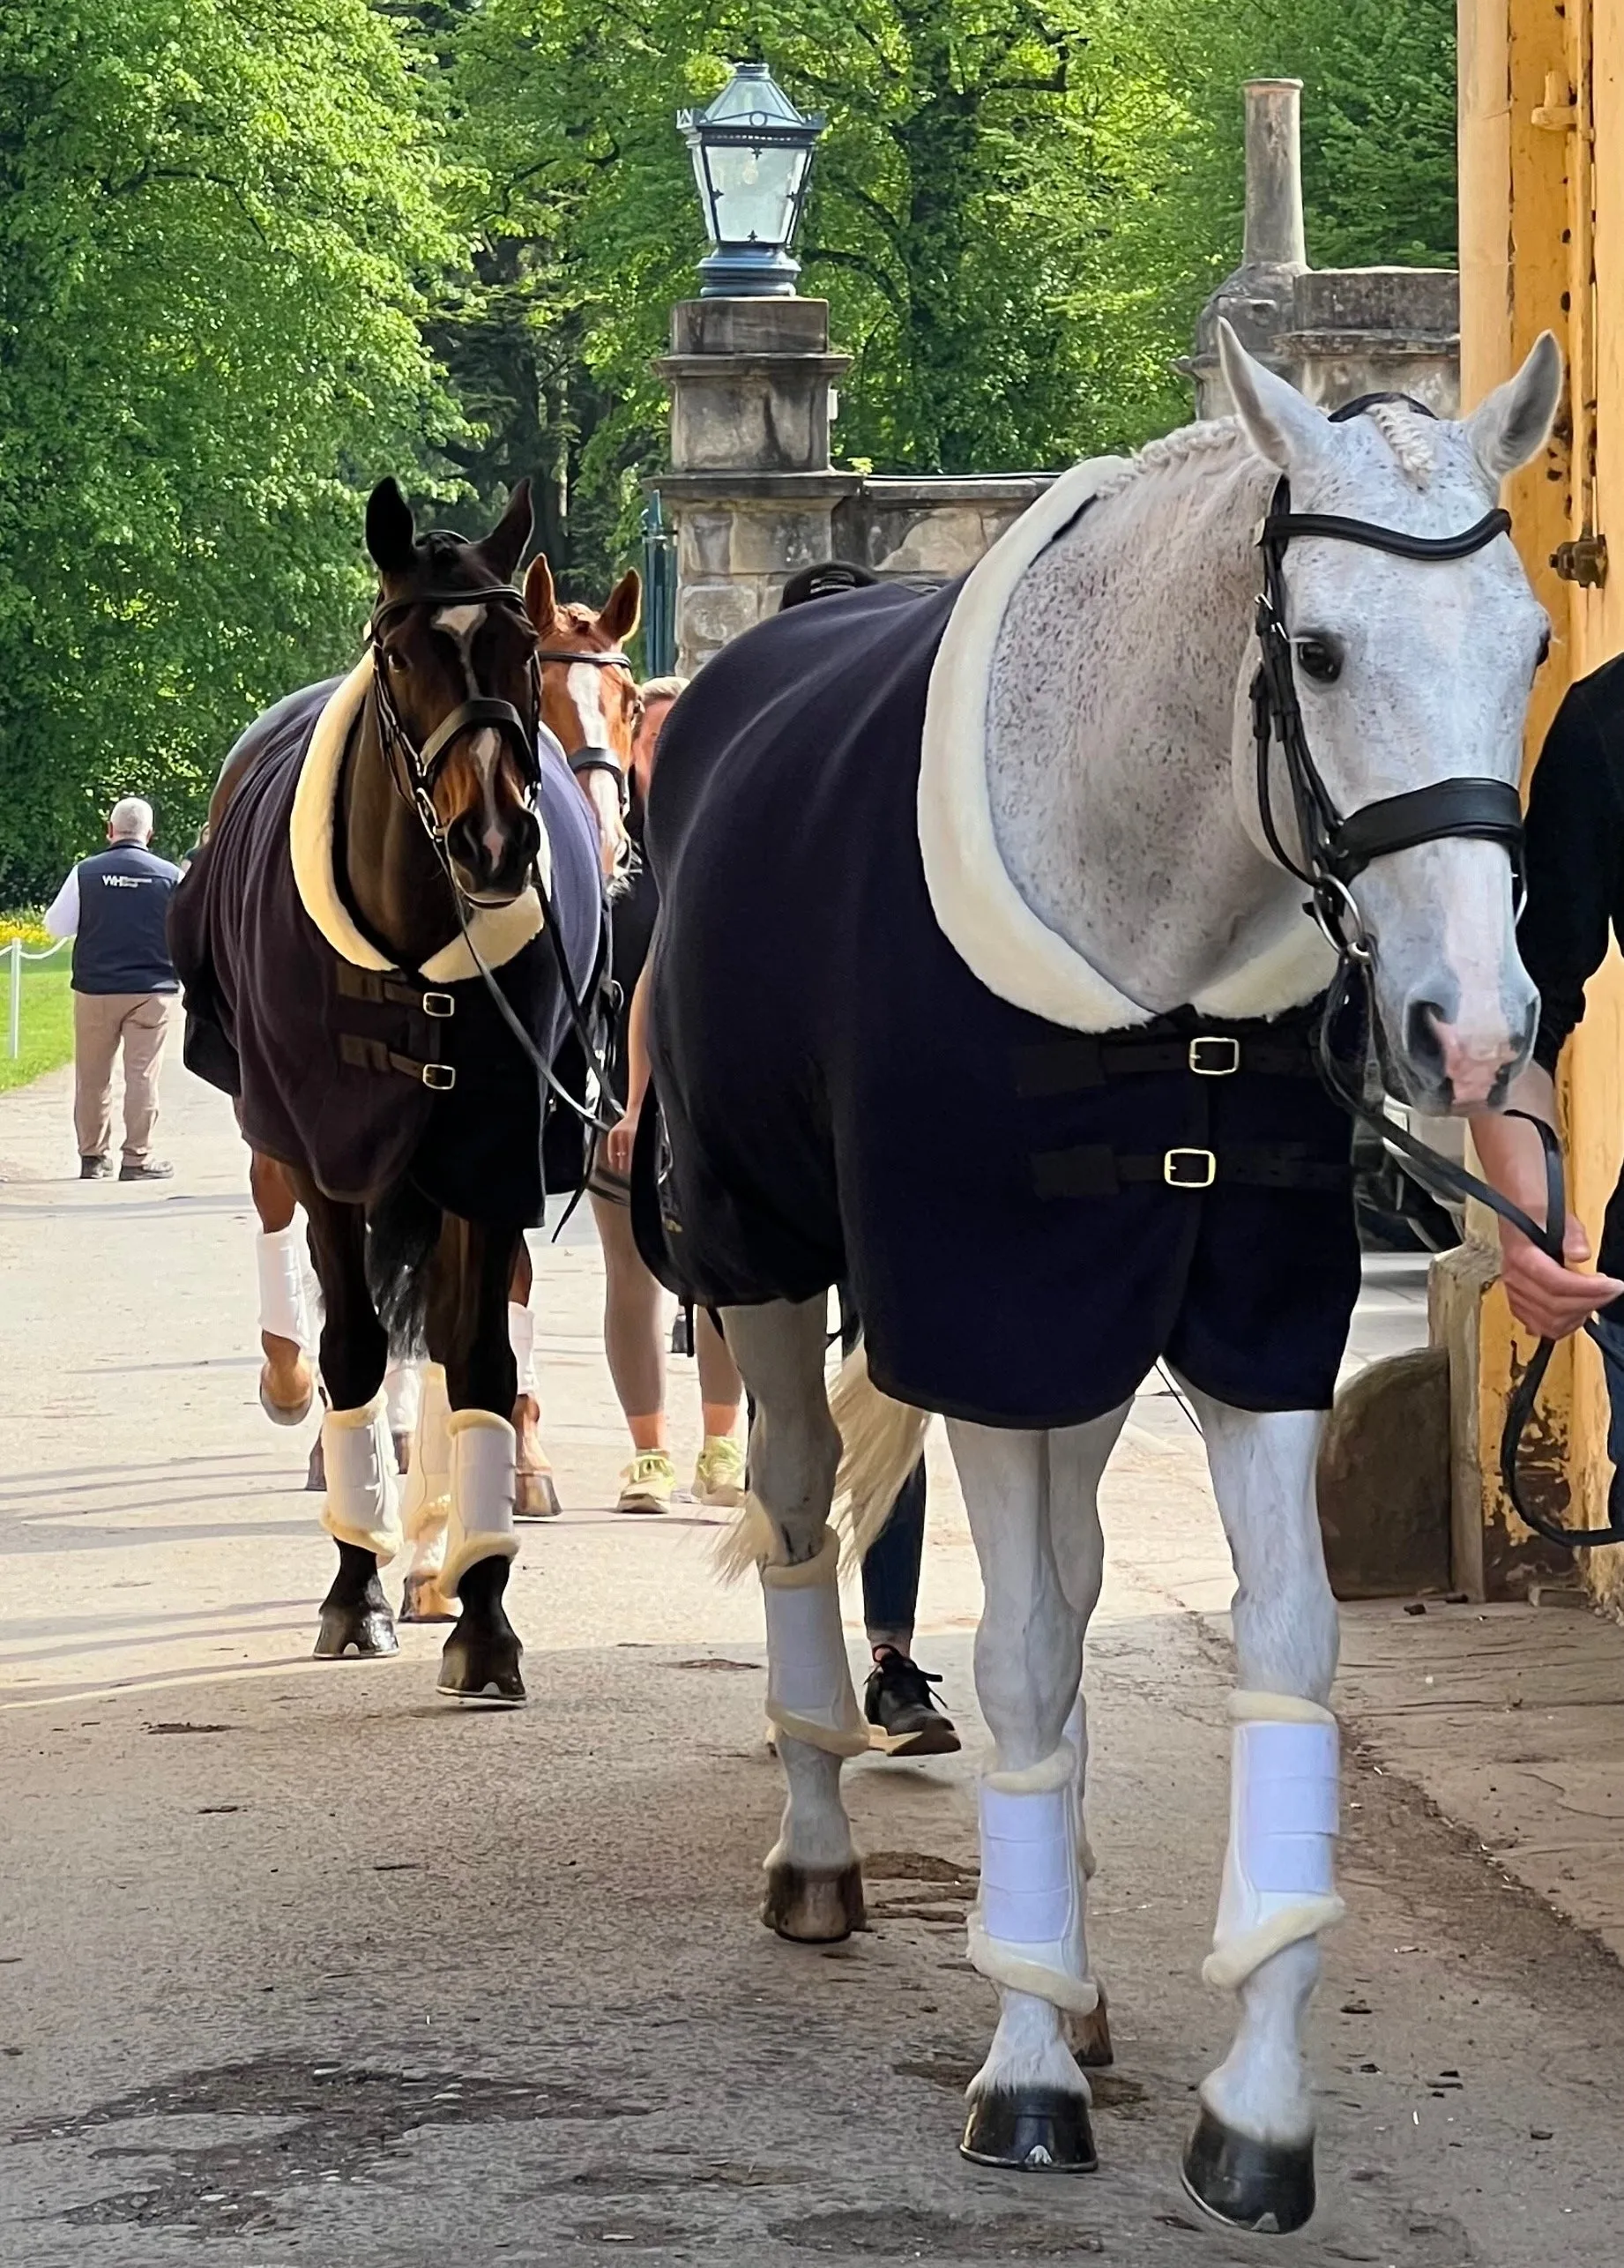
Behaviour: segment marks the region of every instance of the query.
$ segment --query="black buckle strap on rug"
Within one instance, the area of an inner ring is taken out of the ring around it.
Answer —
[[[388,1047],[382,1040],[344,1033],[338,1037],[340,1059],[349,1066],[376,1072],[405,1076],[436,1093],[451,1091],[457,1082],[456,1066],[443,1061],[419,1059]]]
[[[1114,1034],[1109,1039],[1082,1033],[1019,1046],[1012,1050],[1017,1094],[1023,1099],[1039,1099],[1100,1087],[1117,1077],[1186,1072],[1203,1078],[1223,1078],[1240,1072],[1275,1077],[1315,1077],[1311,1042],[1306,1031],[1296,1034],[1195,1033],[1173,1034],[1148,1031],[1142,1036]]]
[[[363,969],[340,959],[335,970],[336,989],[340,996],[373,1003],[403,1007],[435,1021],[451,1019],[456,1010],[454,994],[388,974]]]
[[[1197,1192],[1218,1186],[1323,1192],[1346,1191],[1352,1184],[1352,1166],[1313,1158],[1305,1144],[1281,1143],[1265,1145],[1225,1145],[1219,1152],[1203,1145],[1176,1145],[1157,1154],[1121,1154],[1106,1145],[1084,1145],[1064,1150],[1035,1153],[1032,1161],[1034,1190],[1040,1199],[1116,1197],[1133,1186],[1156,1185]]]

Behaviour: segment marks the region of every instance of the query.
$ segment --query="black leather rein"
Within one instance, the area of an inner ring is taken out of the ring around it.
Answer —
[[[1523,829],[1518,789],[1503,780],[1457,776],[1371,802],[1344,817],[1334,802],[1308,747],[1298,698],[1284,578],[1284,555],[1292,537],[1337,541],[1421,562],[1449,562],[1469,557],[1510,530],[1509,515],[1497,508],[1458,534],[1430,539],[1339,515],[1292,512],[1288,481],[1281,477],[1257,535],[1264,579],[1255,619],[1260,657],[1251,690],[1259,809],[1264,834],[1275,858],[1312,892],[1308,907],[1336,951],[1337,965],[1316,1034],[1315,1057],[1322,1081],[1342,1108],[1376,1134],[1423,1188],[1440,1198],[1476,1199],[1561,1264],[1567,1208],[1560,1145],[1551,1128],[1519,1111],[1538,1131],[1544,1149],[1547,1190],[1543,1227],[1506,1197],[1393,1122],[1345,1077],[1334,1048],[1334,1033],[1357,988],[1362,996],[1363,1028],[1374,1032],[1373,946],[1352,895],[1351,884],[1372,861],[1435,839],[1467,838],[1500,842],[1507,850],[1521,896]],[[1624,1490],[1615,1472],[1605,1526],[1568,1528],[1528,1503],[1522,1488],[1520,1447],[1552,1356],[1554,1342],[1542,1339],[1509,1399],[1500,1449],[1500,1474],[1514,1508],[1528,1527],[1569,1550],[1624,1542]],[[1302,853],[1301,863],[1285,847],[1274,814],[1271,757],[1278,742]],[[1365,397],[1333,414],[1338,422],[1358,414],[1373,402],[1405,397]]]

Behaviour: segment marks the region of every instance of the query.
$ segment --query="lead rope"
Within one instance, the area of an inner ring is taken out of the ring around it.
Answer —
[[[1561,1142],[1546,1123],[1523,1110],[1503,1113],[1535,1126],[1542,1143],[1546,1183],[1546,1223],[1542,1226],[1501,1192],[1419,1140],[1344,1082],[1332,1043],[1333,1028],[1350,1000],[1352,971],[1359,969],[1367,1018],[1372,1013],[1367,959],[1342,959],[1316,1033],[1315,1058],[1322,1080],[1336,1102],[1382,1139],[1420,1186],[1436,1197],[1471,1198],[1484,1205],[1561,1265],[1567,1208]],[[1530,1504],[1523,1491],[1520,1462],[1522,1444],[1556,1344],[1542,1337],[1509,1401],[1500,1444],[1499,1469],[1503,1486],[1520,1519],[1543,1538],[1568,1550],[1590,1549],[1624,1542],[1624,1494],[1617,1470],[1610,1486],[1606,1526],[1580,1529],[1566,1526]]]

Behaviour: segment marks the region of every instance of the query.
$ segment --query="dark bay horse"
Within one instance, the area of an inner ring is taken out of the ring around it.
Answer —
[[[381,576],[366,655],[349,676],[293,694],[250,726],[220,775],[204,848],[174,902],[171,945],[188,995],[192,1067],[235,1095],[244,1138],[258,1155],[279,1161],[306,1213],[325,1314],[320,1343],[327,1496],[322,1522],[337,1542],[339,1569],[322,1608],[318,1656],[377,1656],[397,1645],[377,1573],[401,1541],[382,1385],[391,1347],[422,1342],[449,1409],[436,1499],[449,1526],[438,1585],[462,1610],[443,1651],[439,1690],[457,1698],[522,1702],[521,1648],[502,1607],[514,1536],[516,1369],[506,1309],[524,1229],[542,1217],[541,1136],[549,1065],[591,993],[604,938],[600,854],[592,815],[542,718],[536,630],[511,578],[532,528],[528,484],[517,488],[498,526],[480,542],[416,528],[397,486],[385,481],[369,500],[366,541]]]

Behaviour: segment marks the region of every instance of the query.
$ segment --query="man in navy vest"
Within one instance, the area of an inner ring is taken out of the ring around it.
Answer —
[[[108,849],[76,865],[44,918],[53,936],[75,939],[71,976],[75,1016],[75,1122],[82,1180],[109,1175],[113,1067],[122,1043],[124,1074],[124,1134],[120,1181],[168,1180],[174,1168],[153,1156],[151,1146],[158,1114],[158,1086],[173,997],[180,989],[165,937],[168,901],[180,877],[178,869],[150,851],[153,811],[145,801],[130,796],[115,804],[108,825]]]

